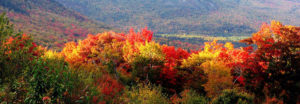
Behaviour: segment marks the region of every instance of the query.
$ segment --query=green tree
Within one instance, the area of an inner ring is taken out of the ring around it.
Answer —
[[[7,37],[12,36],[14,31],[12,23],[11,25],[10,22],[8,18],[6,17],[6,13],[2,13],[0,16],[0,37],[1,45],[2,43]]]

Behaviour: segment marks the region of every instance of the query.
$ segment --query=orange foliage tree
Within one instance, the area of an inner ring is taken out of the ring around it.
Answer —
[[[74,42],[70,42],[65,44],[65,47],[61,53],[64,55],[66,61],[73,67],[77,68],[83,65],[83,66],[92,65],[100,65],[104,63],[114,56],[108,56],[110,55],[118,55],[114,57],[118,57],[119,53],[122,51],[117,49],[120,48],[120,44],[117,43],[120,42],[124,41],[124,37],[122,34],[118,34],[113,32],[107,32],[105,33],[94,35],[88,35],[88,38],[78,42],[78,44]],[[113,52],[108,54],[107,53],[107,52]],[[111,49],[113,50],[108,50]]]
[[[300,79],[300,27],[290,26],[286,25],[282,25],[280,22],[272,21],[271,25],[263,24],[260,31],[256,33],[250,38],[241,41],[250,44],[256,44],[257,48],[243,63],[243,74],[245,78],[245,85],[246,89],[250,91],[255,93],[258,98],[264,98],[265,96],[272,97],[282,100],[286,103],[296,103],[299,97],[300,92],[298,91],[300,88],[299,83],[300,85],[299,77]]]

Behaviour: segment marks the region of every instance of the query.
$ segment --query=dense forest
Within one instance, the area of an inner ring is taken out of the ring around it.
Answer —
[[[4,13],[0,18],[0,102],[7,103],[27,103],[31,104],[40,103],[72,103],[90,103],[105,104],[109,103],[152,104],[232,104],[256,104],[260,103],[277,104],[295,104],[300,102],[300,34],[300,27],[288,25],[284,25],[278,21],[273,21],[269,24],[262,24],[261,29],[248,38],[239,41],[250,45],[245,47],[234,48],[233,44],[229,42],[222,44],[216,40],[203,43],[203,47],[198,50],[187,50],[164,44],[160,44],[153,40],[153,32],[145,28],[136,33],[132,28],[128,33],[106,32],[93,35],[87,35],[86,39],[75,41],[70,41],[64,44],[62,51],[54,51],[38,44],[36,39],[29,35],[16,31]]]
[[[93,34],[106,31],[113,30],[110,26],[106,25],[101,22],[92,20],[84,16],[79,13],[65,7],[57,1],[53,0],[1,0],[0,5],[0,13],[6,12],[11,22],[14,23],[15,30],[18,31],[20,30],[28,34],[32,34],[35,39],[34,42],[38,43],[43,46],[57,50],[61,50],[64,44],[69,41],[75,41],[78,39],[82,39],[88,35],[86,34]]]
[[[179,0],[143,0],[141,1],[133,0],[59,0],[1,0],[0,5],[0,13],[6,12],[10,20],[14,25],[16,31],[22,31],[27,34],[31,34],[35,42],[49,49],[61,51],[65,43],[69,41],[77,41],[84,38],[89,34],[96,34],[111,30],[117,32],[121,32],[125,33],[132,28],[136,30],[146,27],[154,33],[154,40],[162,44],[172,45],[178,48],[180,47],[187,50],[191,49],[196,50],[202,48],[204,42],[211,41],[216,38],[222,43],[231,42],[237,47],[246,45],[242,43],[238,43],[238,40],[250,37],[251,34],[259,30],[259,25],[264,22],[268,22],[272,20],[278,20],[285,24],[287,24],[299,26],[300,8],[299,9],[300,2],[296,0],[274,0],[270,1],[262,0]],[[186,45],[190,47],[181,47]]]
[[[249,36],[254,32],[259,30],[259,25],[264,22],[268,22],[272,20],[278,20],[286,24],[296,25],[300,25],[300,4],[299,0],[55,0],[72,9],[78,12],[89,17],[103,22],[107,24],[112,24],[114,27],[119,28],[125,31],[133,27],[137,29],[147,26],[157,34],[201,34],[213,36]]]

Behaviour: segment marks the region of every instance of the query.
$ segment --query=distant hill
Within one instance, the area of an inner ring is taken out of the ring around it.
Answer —
[[[132,27],[135,28],[139,28],[147,26],[157,33],[166,33],[168,34],[179,33],[213,35],[218,36],[241,35],[248,35],[258,30],[261,23],[265,22],[269,22],[274,19],[282,22],[285,24],[300,25],[300,0],[57,0],[66,6],[75,10],[89,17],[106,23],[107,24],[111,24],[115,27],[125,30]]]
[[[53,0],[0,0],[0,13],[6,12],[8,16],[14,24],[15,27],[20,30],[27,34],[32,34],[37,42],[47,47],[58,49],[67,41],[80,39],[85,37],[88,33],[97,33],[113,29],[101,22],[91,20],[77,12],[76,12],[65,7],[57,1]]]

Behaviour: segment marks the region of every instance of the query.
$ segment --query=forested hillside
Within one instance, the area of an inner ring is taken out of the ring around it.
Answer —
[[[242,35],[249,35],[259,29],[258,27],[264,22],[274,20],[282,21],[283,23],[295,25],[300,25],[300,4],[298,0],[57,0],[66,6],[75,10],[94,19],[105,22],[107,24],[111,24],[115,27],[125,30],[127,30],[132,27],[137,29],[147,26],[156,33],[173,34],[175,33],[180,34],[184,33],[189,34],[199,34],[219,36]]]
[[[78,41],[70,41],[65,44],[61,52],[56,52],[50,49],[47,49],[34,42],[36,39],[24,34],[14,31],[14,27],[4,15],[0,15],[0,103],[57,104],[128,104],[236,104],[298,104],[300,101],[300,79],[300,27],[288,25],[284,25],[276,21],[272,21],[271,24],[263,24],[258,32],[254,33],[252,37],[239,41],[241,42],[257,46],[257,49],[250,46],[235,48],[233,44],[229,42],[222,44],[217,41],[205,42],[202,50],[189,51],[164,44],[160,44],[153,40],[153,32],[146,28],[138,32],[131,30],[127,33],[105,32],[94,35],[88,35],[85,39]]]
[[[0,0],[0,104],[300,104],[300,0],[295,0]]]
[[[76,12],[66,8],[58,2],[54,0],[1,0],[0,5],[0,12],[6,12],[12,23],[13,23],[17,30],[21,30],[25,33],[32,34],[35,39],[35,41],[46,47],[58,49],[63,46],[64,43],[68,41],[73,40],[81,39],[90,33],[96,33],[111,30],[112,28],[100,22],[90,20],[86,17]]]

